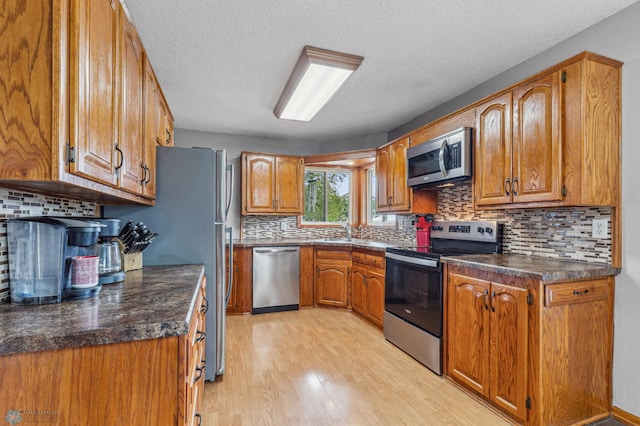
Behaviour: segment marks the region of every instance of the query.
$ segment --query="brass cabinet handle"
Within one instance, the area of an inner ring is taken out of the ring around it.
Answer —
[[[203,299],[203,303],[200,310],[201,313],[205,313],[208,311],[209,305],[208,298],[207,300],[206,295]]]
[[[586,289],[582,291],[574,290],[573,293],[575,295],[584,295],[589,293],[589,291],[590,290]]]
[[[147,174],[147,178],[144,183],[146,184],[150,182],[151,178],[151,171],[145,164],[145,168],[148,173]]]
[[[169,145],[171,142],[171,132],[167,129],[165,129],[167,135],[165,141],[166,145]]]
[[[491,312],[495,312],[495,308],[493,304],[493,299],[495,298],[496,294],[496,293],[494,290],[491,294],[490,299]]]
[[[206,338],[206,332],[205,332],[198,330],[196,332],[196,336],[197,336],[195,340],[196,343],[202,341]]]
[[[486,310],[490,309],[489,308],[487,301],[487,297],[489,292],[488,289],[486,289],[483,294],[483,301],[485,309]]]
[[[505,181],[505,194],[506,196],[510,196],[510,188],[511,186],[510,179],[507,178]]]
[[[517,196],[518,194],[519,185],[518,183],[518,179],[517,177],[513,177],[512,190],[514,196]]]
[[[197,411],[194,415],[198,420],[198,421],[197,425],[200,426],[202,425],[202,415],[199,413]]]

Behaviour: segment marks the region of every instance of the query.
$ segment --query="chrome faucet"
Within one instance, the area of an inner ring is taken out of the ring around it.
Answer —
[[[350,223],[349,222],[345,222],[342,226],[346,231],[348,241],[349,240],[351,240],[352,236],[352,232]]]

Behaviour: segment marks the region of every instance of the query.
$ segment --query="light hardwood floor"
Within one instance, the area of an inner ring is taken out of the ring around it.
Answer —
[[[227,316],[226,372],[222,380],[205,384],[203,404],[204,425],[416,425],[510,425],[507,421],[490,410],[446,380],[439,377],[384,339],[382,331],[348,311],[318,308],[250,316]]]

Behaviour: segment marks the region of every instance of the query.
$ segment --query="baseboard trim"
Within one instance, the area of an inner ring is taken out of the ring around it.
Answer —
[[[621,409],[619,407],[613,406],[611,409],[611,416],[620,421],[633,426],[640,426],[640,418]]]

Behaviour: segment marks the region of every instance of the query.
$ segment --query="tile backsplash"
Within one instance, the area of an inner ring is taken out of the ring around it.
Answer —
[[[572,260],[578,260],[611,264],[611,209],[607,207],[579,207],[556,209],[530,209],[474,211],[472,203],[472,191],[470,183],[462,183],[453,187],[440,189],[438,195],[438,212],[435,216],[435,220],[495,220],[504,224],[504,252]],[[342,228],[332,228],[310,227],[298,228],[296,216],[245,216],[242,223],[242,238],[252,239],[279,238],[337,238],[346,236],[346,231]],[[366,227],[361,230],[354,228],[352,232],[354,238],[409,242],[415,241],[415,233],[411,224],[414,215],[399,215],[395,227]],[[606,239],[594,239],[591,235],[591,223],[594,218],[607,219],[609,225]]]
[[[96,215],[96,203],[91,203],[17,191],[0,188],[0,301],[7,301],[9,293],[9,280],[7,234],[6,219],[27,216],[79,216],[92,217]]]

